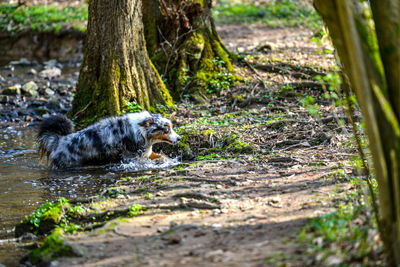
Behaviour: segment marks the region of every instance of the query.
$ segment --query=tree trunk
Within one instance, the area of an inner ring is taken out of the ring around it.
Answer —
[[[400,125],[400,79],[400,49],[399,44],[400,22],[399,5],[398,0],[367,1],[353,0],[314,0],[314,4],[327,26],[338,54],[354,91],[363,114],[375,170],[376,179],[378,183],[380,215],[379,223],[381,236],[386,248],[392,266],[399,266],[400,262]]]
[[[173,105],[172,99],[161,78],[150,60],[146,49],[142,19],[142,0],[120,0],[116,1],[98,0],[90,0],[89,5],[89,16],[84,57],[79,76],[76,94],[69,115],[80,122],[84,117],[86,123],[93,121],[105,116],[119,114],[127,110],[128,103],[134,101],[145,109],[149,109],[156,104]]]
[[[143,7],[143,20],[145,27],[145,34],[147,49],[152,60],[174,97],[178,98],[185,94],[189,94],[196,99],[201,98],[208,94],[218,93],[222,90],[231,86],[236,78],[230,59],[232,56],[222,43],[220,38],[216,31],[211,14],[211,0],[146,0]]]

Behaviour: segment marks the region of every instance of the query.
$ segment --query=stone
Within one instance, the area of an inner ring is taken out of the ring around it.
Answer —
[[[39,100],[35,100],[29,103],[31,104],[28,105],[28,109],[33,108],[41,107],[46,105],[48,101],[44,99],[37,99]]]
[[[343,264],[343,260],[340,256],[336,255],[332,255],[330,256],[325,260],[326,266],[340,266],[342,262]]]
[[[44,95],[51,96],[55,95],[55,92],[49,88],[46,88],[44,91]]]
[[[34,97],[38,96],[38,92],[37,91],[39,87],[38,86],[35,82],[31,81],[22,86],[22,90],[21,90],[24,95],[30,97]]]
[[[60,100],[50,100],[47,104],[47,108],[51,110],[57,110],[55,111],[62,110],[65,108],[63,104],[62,104]]]
[[[24,120],[27,122],[29,122],[33,121],[33,117],[32,117],[28,115],[29,116],[26,116]]]
[[[19,85],[13,85],[15,86],[11,86],[3,90],[3,95],[15,95],[13,96],[21,95],[21,86]]]
[[[56,67],[58,63],[57,60],[53,59],[49,60],[42,63],[48,68],[51,68]]]
[[[24,58],[21,58],[21,59],[17,61],[13,61],[9,62],[10,65],[23,67],[27,66],[31,66],[32,65],[32,61],[31,63],[28,59]]]
[[[49,78],[49,79],[57,77],[61,75],[61,69],[60,69],[56,67],[51,67],[53,68],[49,68],[42,70],[39,74],[39,76],[43,78]]]
[[[9,96],[5,95],[0,95],[0,103],[4,104],[9,102]]]
[[[256,47],[256,50],[260,52],[264,52],[266,53],[270,51],[276,50],[276,45],[270,42],[266,42]]]
[[[51,112],[45,107],[39,107],[35,109],[35,113],[37,113],[39,115],[49,114]]]
[[[37,71],[36,70],[32,68],[33,69],[31,69],[26,73],[29,75],[36,75],[37,73]]]

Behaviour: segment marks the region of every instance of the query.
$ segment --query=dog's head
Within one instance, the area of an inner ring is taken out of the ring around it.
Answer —
[[[147,117],[141,122],[138,124],[145,129],[145,133],[148,141],[152,144],[163,142],[171,144],[177,144],[181,138],[173,129],[172,124],[170,120],[165,118],[158,114],[151,114]]]

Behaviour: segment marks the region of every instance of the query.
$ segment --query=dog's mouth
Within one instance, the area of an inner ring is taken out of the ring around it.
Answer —
[[[163,142],[173,145],[176,145],[178,142],[178,140],[174,141],[172,141],[169,139],[162,139],[162,143]]]
[[[166,135],[157,135],[152,138],[152,139],[154,143],[163,142],[163,143],[167,143],[172,145],[176,145],[180,140],[180,137],[178,136],[172,135],[174,136]]]

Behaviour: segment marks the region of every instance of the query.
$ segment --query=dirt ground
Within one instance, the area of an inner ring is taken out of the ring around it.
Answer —
[[[119,209],[137,203],[146,208],[143,214],[134,218],[112,220],[100,229],[68,236],[66,241],[73,245],[84,256],[59,258],[51,266],[274,266],[314,266],[314,257],[308,256],[306,247],[298,241],[299,233],[309,218],[331,212],[342,193],[352,189],[352,185],[337,179],[334,173],[339,169],[351,172],[348,162],[353,151],[343,144],[350,140],[351,132],[348,126],[339,126],[336,120],[342,118],[340,111],[325,100],[319,100],[321,117],[312,116],[299,102],[305,94],[316,95],[316,89],[298,86],[284,95],[277,88],[284,83],[307,81],[308,73],[325,73],[334,65],[333,56],[316,53],[321,48],[311,41],[312,31],[304,29],[273,29],[261,26],[225,25],[218,28],[224,42],[229,49],[252,55],[251,60],[274,66],[266,71],[252,69],[243,64],[241,74],[249,78],[245,83],[202,106],[185,103],[179,105],[175,123],[178,127],[191,122],[197,130],[207,130],[211,124],[196,122],[205,118],[210,122],[215,131],[208,141],[218,140],[218,136],[235,133],[240,140],[253,146],[252,152],[194,162],[170,170],[149,172],[144,179],[131,178],[123,179],[115,187],[126,192],[114,199],[101,201],[101,209]],[[246,101],[231,103],[235,95],[245,96]],[[228,118],[227,113],[237,114]],[[305,75],[297,75],[299,71]]]

